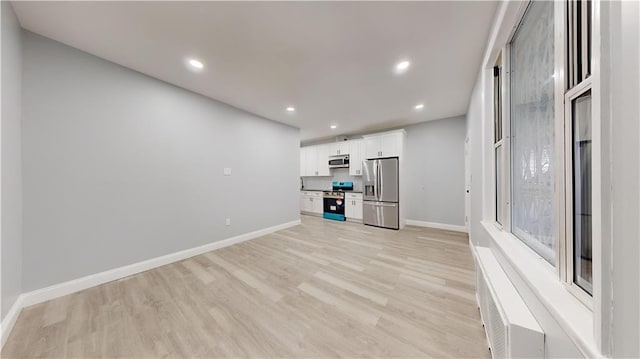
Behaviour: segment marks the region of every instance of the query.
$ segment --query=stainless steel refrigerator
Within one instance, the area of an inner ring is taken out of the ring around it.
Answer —
[[[363,184],[364,188],[363,199],[363,220],[364,224],[380,227],[395,229],[399,229],[399,171],[398,158],[387,158],[383,159],[377,159],[365,160],[363,164]]]

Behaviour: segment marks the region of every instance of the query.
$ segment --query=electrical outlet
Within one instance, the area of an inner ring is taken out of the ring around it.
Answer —
[[[226,226],[230,226],[231,224],[231,219],[229,218],[227,218],[225,222]]]
[[[232,173],[231,168],[224,168],[223,172],[224,174],[224,176],[231,176]]]

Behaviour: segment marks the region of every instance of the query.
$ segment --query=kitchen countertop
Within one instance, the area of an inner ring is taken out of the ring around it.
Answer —
[[[333,191],[330,189],[313,189],[303,188],[305,189],[300,189],[300,191],[317,191],[321,192],[328,191]],[[345,193],[362,193],[362,191],[358,190],[344,190]]]

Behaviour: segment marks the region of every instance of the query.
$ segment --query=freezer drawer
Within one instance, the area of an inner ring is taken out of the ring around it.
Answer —
[[[399,229],[399,208],[398,203],[367,201],[363,201],[363,224],[394,229]]]

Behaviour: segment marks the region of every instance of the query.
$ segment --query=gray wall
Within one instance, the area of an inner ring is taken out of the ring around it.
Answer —
[[[23,36],[24,78],[23,134],[24,218],[24,290],[31,290],[261,229],[299,219],[299,129],[267,120],[146,76],[26,31]],[[223,167],[232,167],[233,176],[223,176]],[[225,227],[225,218],[231,218],[232,226]]]
[[[407,133],[405,150],[406,154],[405,166],[407,193],[407,219],[446,224],[464,226],[465,207],[464,164],[464,145],[466,133],[465,116],[425,122],[405,127]]]
[[[1,73],[2,77],[1,100],[2,115],[1,132],[1,170],[2,174],[1,187],[1,261],[2,265],[1,292],[1,315],[3,319],[21,292],[22,268],[22,199],[21,176],[21,38],[21,32],[17,19],[9,2],[1,1],[1,38],[2,44]]]

